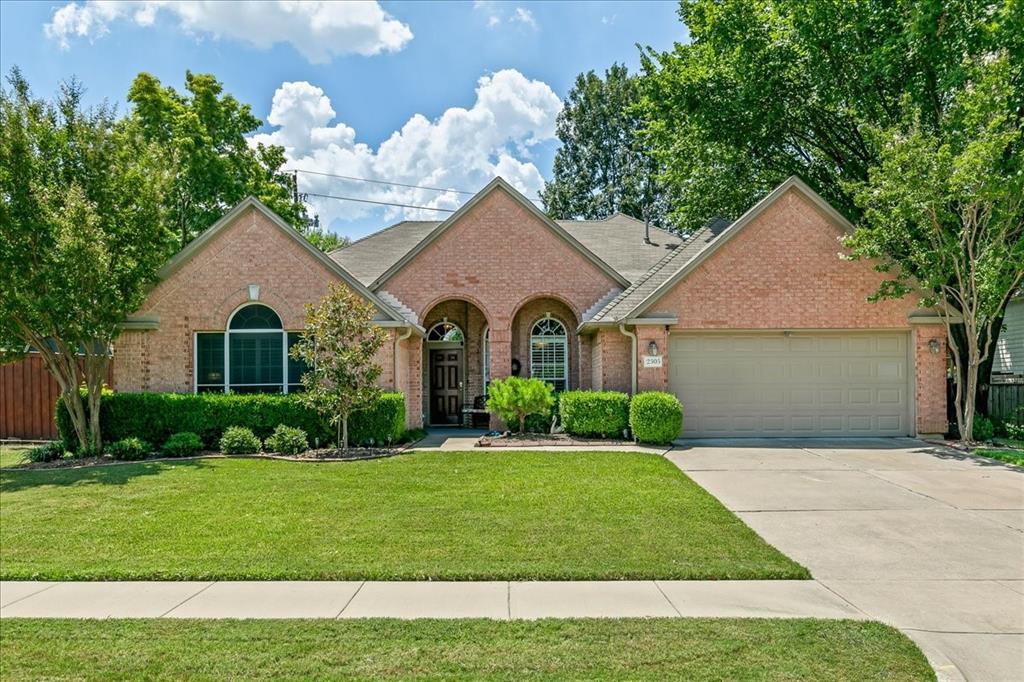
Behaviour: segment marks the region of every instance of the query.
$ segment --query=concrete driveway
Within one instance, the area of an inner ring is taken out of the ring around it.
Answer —
[[[781,551],[806,566],[820,583],[872,618],[898,626],[921,646],[942,678],[985,681],[1024,680],[1024,472],[1002,464],[970,458],[911,439],[844,439],[822,440],[784,439],[684,440],[666,456]]]

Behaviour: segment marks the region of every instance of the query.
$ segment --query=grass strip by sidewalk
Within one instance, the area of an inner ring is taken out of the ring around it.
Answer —
[[[383,460],[331,464],[242,459],[206,459],[55,470],[5,471],[0,474],[0,577],[7,579],[88,580],[123,579],[296,579],[460,580],[651,579],[807,579],[808,571],[780,553],[667,460],[657,455],[607,452],[486,452],[419,452]]]
[[[79,679],[86,670],[90,679],[420,679],[755,680],[903,681],[935,679],[928,663],[913,643],[898,631],[878,623],[850,621],[738,619],[619,619],[516,621],[456,620],[263,621],[89,620],[6,620],[0,630],[0,653],[5,680]]]

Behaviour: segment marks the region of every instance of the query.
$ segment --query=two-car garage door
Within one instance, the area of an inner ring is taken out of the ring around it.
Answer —
[[[908,367],[908,333],[899,332],[859,333],[779,333],[681,333],[671,335],[669,354],[669,389],[678,396],[684,407],[684,437],[796,436],[903,436],[911,433]]]

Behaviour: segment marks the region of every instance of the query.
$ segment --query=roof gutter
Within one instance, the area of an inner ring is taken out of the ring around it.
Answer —
[[[621,333],[631,339],[631,351],[630,355],[631,361],[631,395],[635,395],[637,391],[637,338],[636,333],[625,330],[625,324],[619,324],[618,328]]]

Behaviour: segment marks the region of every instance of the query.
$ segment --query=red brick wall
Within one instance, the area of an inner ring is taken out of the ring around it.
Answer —
[[[304,304],[314,303],[326,294],[330,283],[338,280],[337,276],[253,208],[242,214],[177,271],[154,288],[138,314],[160,316],[159,329],[127,332],[115,343],[115,389],[123,391],[160,391],[191,392],[193,388],[193,333],[199,331],[223,331],[232,312],[249,300],[248,284],[260,285],[259,302],[275,309],[286,329],[299,330],[304,326]],[[383,387],[394,388],[394,330],[377,358],[383,370],[380,382]],[[419,408],[410,410],[411,416],[418,418]],[[419,393],[414,396],[415,406],[419,404]],[[400,380],[398,390],[405,388]]]
[[[594,264],[557,236],[535,216],[500,188],[482,199],[444,234],[381,286],[415,311],[421,320],[434,305],[448,298],[464,298],[475,303],[486,317],[490,328],[491,374],[493,378],[508,376],[512,357],[512,318],[519,308],[534,298],[552,298],[562,301],[578,321],[582,313],[617,284]]]
[[[916,326],[913,335],[916,380],[915,393],[916,417],[917,431],[922,434],[944,434],[947,429],[947,415],[946,386],[947,348],[945,327],[940,325]],[[933,339],[939,342],[939,353],[932,353],[928,344]]]
[[[841,229],[828,219],[799,191],[790,190],[661,298],[647,314],[662,312],[676,315],[679,321],[673,331],[703,329],[910,329],[908,314],[918,308],[915,297],[871,303],[866,299],[875,292],[883,277],[870,263],[848,261],[839,257]],[[940,432],[945,421],[945,358],[922,351],[919,340],[915,352],[918,432]],[[662,370],[640,370],[641,386],[667,386],[667,359]],[[941,328],[918,328],[915,339],[932,338]],[[641,341],[641,355],[646,345]]]

